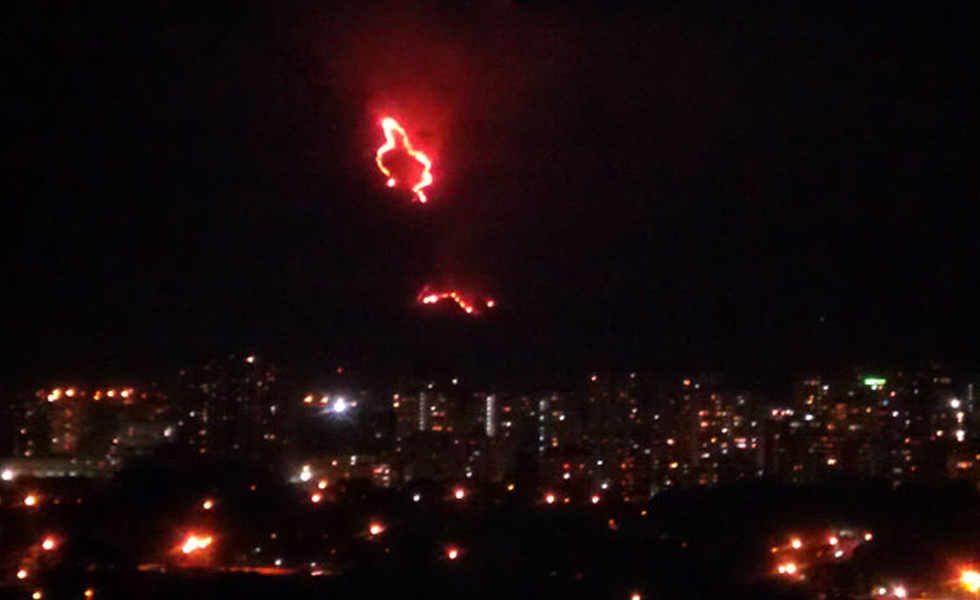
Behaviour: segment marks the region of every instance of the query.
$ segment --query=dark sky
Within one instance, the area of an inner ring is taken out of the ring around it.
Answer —
[[[409,2],[222,1],[70,2],[16,0],[4,10],[5,70],[3,284],[5,380],[18,385],[53,378],[121,377],[165,373],[210,352],[257,351],[295,362],[421,369],[452,363],[494,374],[558,368],[704,368],[758,373],[940,358],[974,371],[980,362],[980,205],[977,192],[977,22],[964,3],[790,2],[707,0],[655,2]],[[429,206],[385,189],[372,161],[382,114],[396,114],[437,162]],[[499,311],[478,320],[420,313],[411,300],[427,282],[473,287],[499,299]]]

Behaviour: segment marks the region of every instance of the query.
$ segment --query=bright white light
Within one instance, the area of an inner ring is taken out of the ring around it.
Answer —
[[[971,569],[967,569],[961,575],[960,582],[967,591],[974,594],[980,593],[980,572]]]
[[[416,502],[420,502],[421,498],[421,495],[417,493],[413,495],[413,501]]]
[[[332,408],[333,412],[340,414],[345,412],[348,408],[348,404],[343,397],[339,397],[335,399],[335,400]]]
[[[907,589],[903,586],[897,586],[893,588],[893,595],[897,598],[903,599],[908,598],[908,593]]]
[[[958,399],[952,399],[950,402],[950,407],[955,410],[957,410],[961,408],[962,404],[962,402]]]
[[[211,536],[205,537],[199,537],[195,535],[189,535],[186,539],[181,549],[184,554],[190,554],[199,550],[205,549],[211,545],[213,540]]]
[[[7,482],[11,481],[15,478],[15,474],[13,470],[9,469],[4,469],[0,475],[0,479]]]
[[[301,481],[306,482],[310,481],[312,478],[312,474],[311,469],[309,465],[304,465],[301,470],[299,477]]]
[[[955,433],[956,440],[961,443],[965,441],[965,437],[966,435],[964,430],[957,430]]]
[[[842,550],[838,550],[834,553],[834,557],[836,558],[840,558],[843,557],[844,553]]]

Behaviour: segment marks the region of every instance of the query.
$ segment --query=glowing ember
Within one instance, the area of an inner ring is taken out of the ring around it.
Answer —
[[[456,560],[459,555],[459,550],[454,547],[450,547],[446,549],[446,555],[449,560]]]
[[[495,300],[489,299],[477,302],[467,298],[461,293],[455,290],[451,290],[443,292],[435,291],[426,286],[417,297],[418,302],[423,305],[434,305],[444,300],[450,300],[457,304],[464,312],[470,315],[478,315],[480,312],[477,304],[481,304],[490,310],[496,306]]]
[[[399,183],[398,179],[386,165],[385,156],[391,151],[402,151],[421,165],[422,170],[416,183],[410,189],[415,195],[415,201],[422,203],[427,202],[427,197],[423,189],[434,183],[431,171],[431,160],[423,153],[414,149],[411,144],[405,131],[394,118],[387,117],[380,121],[385,134],[385,142],[376,152],[376,162],[379,169],[387,178],[386,183],[387,187],[392,188],[396,187]]]
[[[204,537],[195,535],[188,535],[181,548],[181,551],[185,554],[190,554],[207,548],[213,543],[213,538],[209,536]]]
[[[369,529],[370,535],[375,536],[380,535],[384,530],[384,526],[379,523],[371,523]]]

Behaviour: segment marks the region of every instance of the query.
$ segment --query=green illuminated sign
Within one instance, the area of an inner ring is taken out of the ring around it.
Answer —
[[[883,378],[872,377],[868,377],[864,379],[864,385],[871,387],[880,387],[884,386],[887,382],[887,380]]]

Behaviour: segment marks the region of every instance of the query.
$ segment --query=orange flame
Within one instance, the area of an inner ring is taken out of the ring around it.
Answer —
[[[434,182],[431,170],[431,160],[423,153],[413,148],[405,131],[396,120],[390,117],[385,117],[381,122],[385,137],[385,143],[376,151],[376,162],[379,169],[387,178],[386,185],[390,188],[394,188],[398,182],[384,163],[384,156],[389,152],[398,148],[404,148],[408,155],[420,163],[424,167],[419,180],[411,189],[415,196],[415,201],[426,203],[428,198],[423,190]]]
[[[455,290],[451,290],[443,292],[436,292],[427,287],[422,290],[417,298],[418,302],[424,305],[433,305],[438,303],[443,300],[451,300],[457,304],[465,313],[472,315],[478,315],[479,311],[475,303],[467,299],[459,292]],[[481,302],[486,308],[493,309],[496,305],[495,299],[487,299]]]

